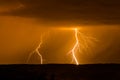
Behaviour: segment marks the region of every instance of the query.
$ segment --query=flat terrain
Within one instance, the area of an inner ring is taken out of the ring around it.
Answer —
[[[23,64],[17,65],[18,64],[14,65],[16,64],[12,65],[0,65],[0,79],[3,80],[120,80],[120,64],[94,64],[84,65],[80,65],[76,66],[78,65],[66,64],[52,64],[36,65],[27,65]]]

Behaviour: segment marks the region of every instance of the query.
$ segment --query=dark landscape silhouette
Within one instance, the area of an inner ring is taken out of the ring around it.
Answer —
[[[16,64],[12,65],[0,65],[0,76],[1,80],[120,80],[120,65],[118,64],[96,64],[80,65],[64,64],[50,64],[38,65],[34,65],[18,64],[14,65]]]

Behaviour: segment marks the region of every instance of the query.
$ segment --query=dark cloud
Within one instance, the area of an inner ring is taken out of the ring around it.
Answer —
[[[31,17],[44,20],[48,22],[49,23],[60,22],[72,24],[104,24],[113,25],[120,24],[120,1],[118,0],[85,0],[52,0],[19,0],[21,1],[15,0],[10,1],[8,0],[2,0],[1,2],[8,4],[9,3],[15,2],[19,2],[24,5],[24,8],[21,8],[16,10],[12,10],[9,12],[2,13],[5,15],[19,16],[24,17]]]

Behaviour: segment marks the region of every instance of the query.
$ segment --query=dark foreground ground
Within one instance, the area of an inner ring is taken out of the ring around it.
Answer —
[[[38,65],[24,65],[20,64],[22,65],[0,65],[0,80],[120,80],[120,64],[102,64],[80,65],[79,66],[68,64],[64,65],[66,64],[54,64]]]

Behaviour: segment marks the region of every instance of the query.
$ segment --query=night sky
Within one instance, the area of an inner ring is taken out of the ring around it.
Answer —
[[[0,0],[0,54],[0,63],[3,64],[21,64],[26,63],[26,61],[28,56],[38,45],[39,44],[41,35],[43,35],[43,43],[41,47],[40,52],[43,56],[45,64],[50,63],[57,63],[71,64],[72,56],[66,53],[70,52],[69,51],[73,46],[75,42],[74,31],[68,29],[72,28],[76,28],[74,27],[80,28],[80,31],[86,35],[91,36],[97,39],[99,41],[96,41],[92,40],[92,43],[88,43],[89,48],[87,50],[87,48],[81,53],[77,53],[77,55],[76,55],[78,59],[80,64],[102,63],[120,63],[120,41],[120,27],[119,29],[120,23],[120,1],[118,0],[61,0],[9,0]],[[40,63],[39,57],[35,53],[31,58],[29,62],[30,63]],[[65,28],[69,30],[62,30],[59,28]]]

